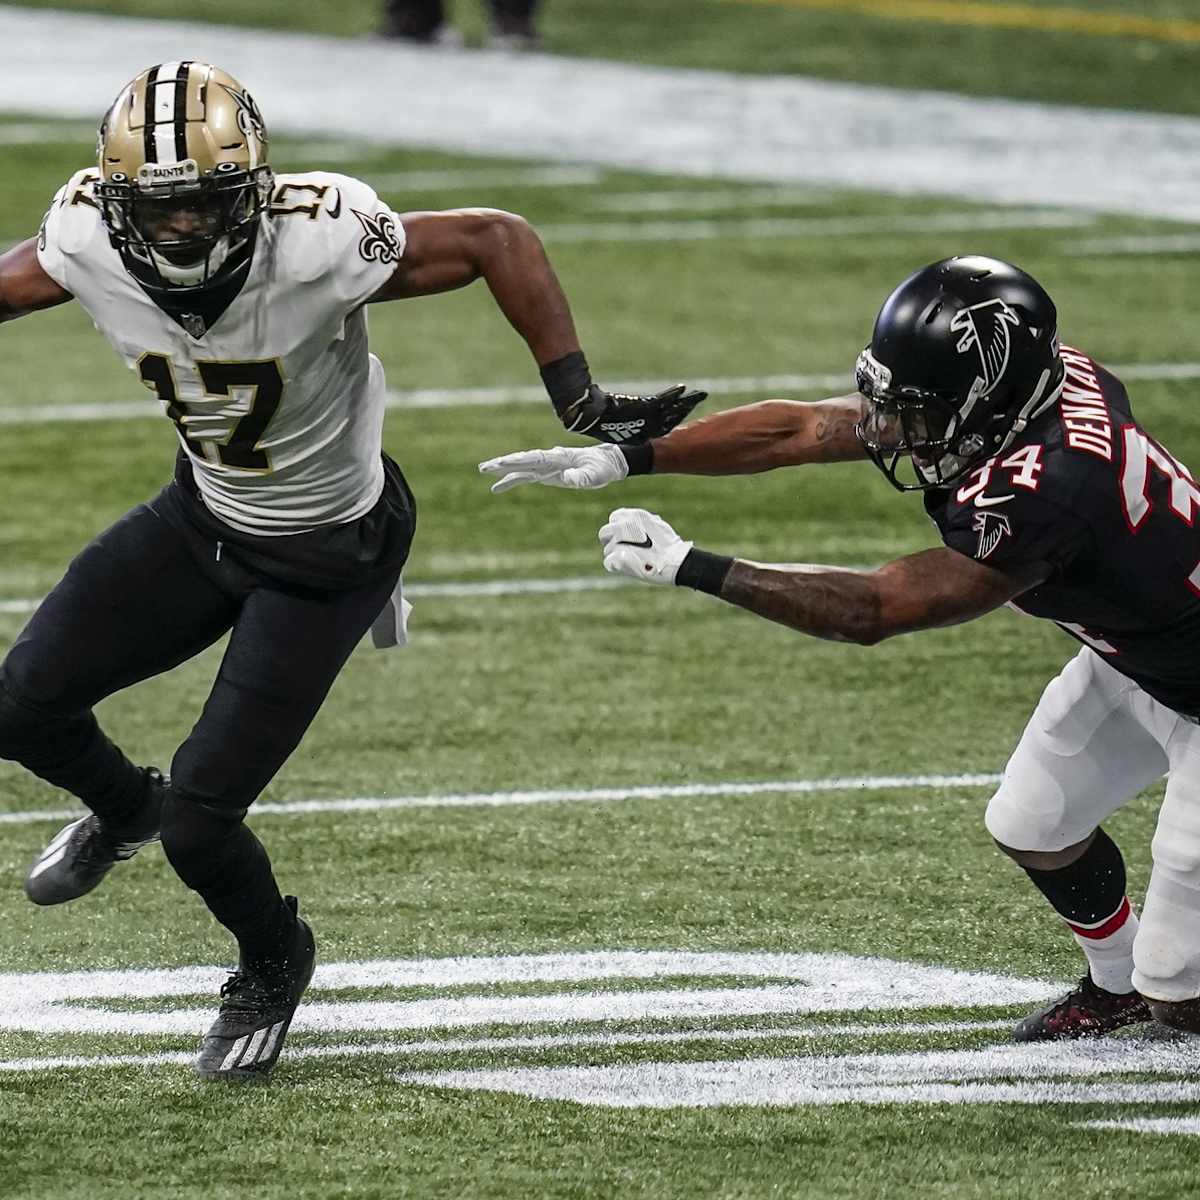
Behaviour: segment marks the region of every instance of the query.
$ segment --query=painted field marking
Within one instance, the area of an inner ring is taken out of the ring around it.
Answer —
[[[1057,248],[1058,253],[1073,256],[1093,257],[1180,254],[1192,254],[1200,251],[1200,234],[1193,233],[1175,234],[1153,234],[1087,239],[1066,243]]]
[[[372,174],[369,182],[378,191],[420,191],[433,189],[467,187],[506,187],[529,188],[595,186],[604,180],[605,172],[592,165],[536,165],[522,168],[484,167],[477,168],[417,170]]]
[[[831,953],[616,951],[345,962],[320,966],[294,1028],[299,1032],[454,1030],[493,1026],[536,1027],[514,1036],[437,1038],[291,1047],[294,1058],[536,1052],[545,1049],[834,1039],[834,1044],[865,1036],[971,1033],[1007,1025],[998,1019],[921,1022],[910,1014],[947,1006],[977,1009],[1041,1002],[1062,984],[923,964]],[[753,1056],[736,1059],[463,1069],[407,1070],[389,1076],[401,1085],[495,1092],[605,1107],[632,1108],[862,1104],[1121,1103],[1200,1099],[1200,1046],[1200,1040],[1145,1036],[1045,1045],[996,1044],[972,1048]],[[187,1003],[155,1012],[140,1011],[137,1001],[209,998],[221,974],[214,966],[177,969],[0,974],[0,1029],[47,1034],[197,1035],[208,1024],[208,1008]],[[187,1064],[190,1053],[170,1051],[138,1054],[29,1056],[0,1063],[1,1072]],[[870,1012],[871,1019],[841,1026],[825,1021],[775,1028],[743,1024],[731,1029],[624,1030],[603,1025],[636,1021],[734,1020],[776,1014],[815,1014]],[[494,990],[400,1000],[322,998],[321,993],[358,989],[457,989],[477,985]],[[533,995],[495,994],[495,985],[541,984]],[[587,991],[543,989],[553,984],[609,984]],[[630,988],[634,981],[662,981],[658,988]],[[742,986],[708,986],[728,978],[743,980]],[[1130,1074],[1144,1077],[1133,1084],[1114,1077]]]
[[[50,122],[0,122],[0,145],[34,145],[79,143],[86,146],[89,155],[94,153],[93,147],[96,135],[96,126]]]
[[[851,12],[894,20],[968,27],[983,27],[1128,38],[1186,45],[1200,43],[1200,22],[1176,18],[1161,18],[1117,11],[1101,12],[1063,6],[1008,3],[981,3],[970,0],[728,0],[735,3],[818,11]]]
[[[714,190],[678,189],[674,190],[596,194],[587,198],[587,205],[596,210],[627,214],[673,212],[735,210],[746,207],[788,207],[829,201],[829,189],[809,186],[777,187]]]
[[[584,593],[594,591],[606,591],[627,586],[629,581],[602,574],[592,576],[539,579],[506,579],[473,581],[415,582],[404,586],[405,595],[412,599],[435,598],[487,598]],[[26,615],[34,611],[41,602],[41,598],[8,598],[0,601],[0,615]]]
[[[1175,1117],[1139,1118],[1116,1120],[1098,1120],[1079,1123],[1079,1127],[1084,1128],[1106,1130],[1120,1130],[1132,1132],[1172,1135],[1200,1136],[1200,1117]]]
[[[534,1099],[563,1101],[613,1108],[699,1108],[733,1106],[784,1107],[843,1105],[897,1105],[1158,1103],[1200,1101],[1200,1081],[1080,1084],[1063,1080],[999,1084],[971,1082],[845,1083],[813,1076],[814,1058],[781,1057],[700,1063],[671,1063],[601,1067],[522,1068],[507,1070],[411,1072],[394,1076],[398,1082],[431,1087],[516,1094]],[[985,1051],[960,1052],[962,1067],[970,1070],[969,1056]],[[879,1055],[864,1065],[868,1073],[888,1056]],[[1022,1048],[1014,1047],[1005,1052],[1015,1057]],[[1193,1073],[1200,1063],[1190,1063]]]
[[[327,1032],[413,1029],[755,1015],[782,1013],[807,1014],[879,1009],[896,1012],[944,1006],[949,996],[963,1008],[1037,1002],[1060,987],[1052,982],[877,958],[825,953],[611,950],[521,955],[353,961],[318,965],[309,994],[353,988],[426,988],[722,977],[769,981],[760,986],[706,988],[681,986],[652,990],[615,990],[527,995],[457,995],[405,1001],[355,1000],[305,1002],[293,1028]],[[120,1001],[207,996],[221,983],[222,969],[207,966],[149,970],[0,973],[0,1029],[40,1033],[202,1033],[209,1017],[207,1009],[184,1007],[162,1012],[121,1011]]]
[[[543,240],[550,244],[577,243],[628,243],[755,239],[791,239],[907,235],[925,236],[945,232],[978,232],[994,230],[1075,228],[1095,224],[1094,216],[1058,210],[1028,209],[1004,209],[978,212],[950,212],[904,216],[764,218],[629,222],[540,224],[537,229]]]
[[[997,773],[858,776],[751,782],[701,783],[677,785],[645,785],[584,789],[564,789],[466,793],[440,793],[391,797],[356,797],[255,803],[252,810],[254,816],[373,812],[433,808],[482,808],[548,804],[603,803],[631,800],[668,800],[731,796],[794,795],[834,792],[910,790],[920,788],[986,788],[996,786],[1002,777]],[[82,808],[0,813],[0,825],[23,825],[75,819],[84,813]]]
[[[288,1046],[287,1058],[391,1057],[409,1055],[507,1052],[564,1048],[624,1047],[700,1043],[730,1043],[771,1040],[816,1040],[827,1037],[862,1037],[919,1035],[998,1030],[1011,1027],[1011,1020],[981,1020],[977,1021],[831,1024],[715,1030],[704,1027],[656,1033],[610,1033],[393,1041],[365,1044],[358,1042],[311,1046]],[[0,1060],[0,1072],[32,1072],[62,1069],[99,1069],[124,1066],[190,1065],[195,1056],[189,1052],[162,1052],[158,1053],[115,1055],[82,1055]]]
[[[786,398],[790,392],[848,392],[854,385],[849,369],[839,372],[725,376],[712,376],[702,371],[679,371],[676,376],[706,387],[713,395],[771,395]],[[474,388],[420,388],[389,391],[385,405],[392,410],[503,406],[511,404],[533,404],[550,405],[543,387],[530,383]],[[151,399],[133,402],[0,407],[0,426],[102,420],[161,419],[161,407]],[[1127,381],[1188,381],[1200,379],[1200,362],[1116,364],[1109,369]],[[664,385],[665,377],[607,381],[612,390],[630,393],[656,391]]]

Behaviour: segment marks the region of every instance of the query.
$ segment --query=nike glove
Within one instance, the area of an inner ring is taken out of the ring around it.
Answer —
[[[682,540],[671,526],[660,517],[643,509],[621,508],[612,512],[608,522],[599,531],[605,571],[663,585],[674,585],[681,564],[693,547],[693,542]]]

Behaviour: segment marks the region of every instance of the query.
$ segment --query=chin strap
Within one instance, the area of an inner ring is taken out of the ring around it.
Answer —
[[[1038,418],[1059,400],[1065,383],[1065,370],[1048,395],[1043,396],[1051,377],[1051,371],[1048,367],[1042,373],[1030,398],[1019,411],[1016,418],[1002,442],[992,453],[997,454],[1002,453],[1019,434],[1023,433],[1030,423]]]

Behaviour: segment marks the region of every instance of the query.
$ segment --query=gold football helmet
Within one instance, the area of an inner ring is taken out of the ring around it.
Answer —
[[[222,70],[203,62],[166,62],[143,71],[123,89],[101,123],[98,145],[100,180],[94,192],[111,239],[126,267],[148,291],[174,295],[208,289],[248,271],[260,218],[269,204],[274,177],[267,163],[268,135],[260,110],[243,86]]]

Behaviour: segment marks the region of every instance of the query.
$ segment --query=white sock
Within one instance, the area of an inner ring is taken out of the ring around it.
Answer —
[[[1120,993],[1132,993],[1133,944],[1139,925],[1138,918],[1126,896],[1116,911],[1106,919],[1086,925],[1069,921],[1065,922],[1086,956],[1093,981],[1097,986],[1109,992]]]

